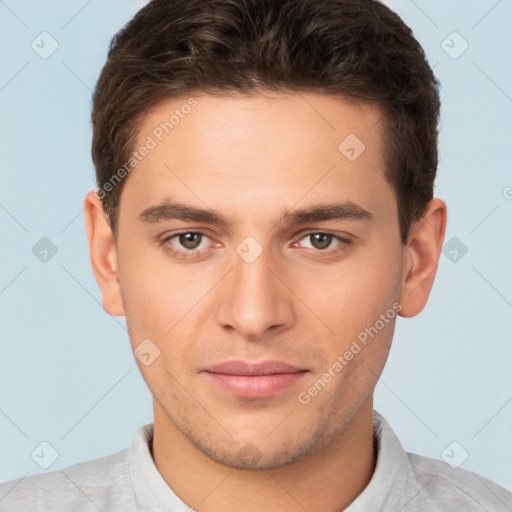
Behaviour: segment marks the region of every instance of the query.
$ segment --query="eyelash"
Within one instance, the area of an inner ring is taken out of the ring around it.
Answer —
[[[354,241],[350,239],[341,237],[329,231],[312,231],[306,233],[300,238],[299,242],[309,236],[316,234],[321,234],[331,236],[339,242],[341,243],[335,250],[309,249],[319,253],[324,253],[332,255],[337,254],[347,249]],[[198,257],[204,251],[208,249],[191,249],[189,250],[173,250],[171,255],[186,259]],[[181,231],[165,237],[162,241],[162,245],[181,235],[188,234],[194,234],[203,236],[209,238],[208,234],[202,231]]]

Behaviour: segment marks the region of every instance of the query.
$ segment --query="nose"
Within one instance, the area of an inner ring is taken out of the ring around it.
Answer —
[[[295,314],[292,291],[286,286],[284,276],[280,274],[279,269],[265,250],[256,260],[249,263],[237,255],[234,256],[234,267],[223,281],[222,288],[218,297],[216,313],[218,322],[223,328],[237,333],[245,339],[253,341],[261,340],[291,327],[295,320]]]

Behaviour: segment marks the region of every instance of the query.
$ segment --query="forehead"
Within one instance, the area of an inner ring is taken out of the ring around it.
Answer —
[[[141,125],[134,148],[140,158],[128,178],[121,203],[129,203],[130,209],[143,209],[168,197],[195,205],[223,211],[228,215],[240,209],[263,216],[263,210],[268,213],[288,210],[300,202],[302,207],[319,200],[330,202],[342,200],[361,203],[364,208],[394,204],[394,195],[384,177],[384,160],[382,140],[382,111],[376,106],[318,94],[295,93],[279,94],[266,92],[247,95],[216,96],[204,94],[165,101],[148,113]]]

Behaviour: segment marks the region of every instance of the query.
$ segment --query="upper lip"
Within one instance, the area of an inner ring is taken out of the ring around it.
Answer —
[[[269,360],[256,363],[247,362],[242,360],[230,360],[208,367],[205,371],[212,373],[216,373],[230,375],[235,375],[252,376],[291,373],[298,373],[306,370],[281,361]]]

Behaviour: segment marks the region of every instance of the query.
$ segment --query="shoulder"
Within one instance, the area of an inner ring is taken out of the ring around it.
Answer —
[[[411,453],[407,453],[409,473],[409,478],[415,482],[417,493],[410,501],[411,507],[404,510],[416,510],[415,505],[429,506],[428,510],[452,510],[479,511],[510,511],[512,507],[512,493],[493,482],[473,472],[460,468],[453,468],[446,462]]]
[[[31,505],[35,510],[51,510],[57,512],[67,510],[83,511],[90,510],[122,510],[128,512],[135,509],[135,501],[130,478],[128,449],[107,456],[79,463],[63,469],[39,474],[26,476],[0,484],[0,511],[13,512],[30,510]]]
[[[512,493],[488,479],[467,470],[450,466],[447,462],[412,453],[406,452],[390,426],[381,415],[374,411],[374,431],[377,444],[377,462],[375,472],[366,489],[354,504],[353,511],[372,510],[373,505],[378,502],[381,510],[393,512],[397,510],[404,512],[444,512],[448,510],[471,512],[512,512]]]

